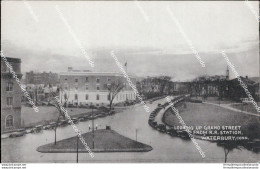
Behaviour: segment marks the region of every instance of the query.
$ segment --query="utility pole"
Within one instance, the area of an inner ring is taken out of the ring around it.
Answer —
[[[137,140],[137,133],[138,129],[136,129],[136,142]]]
[[[92,109],[92,137],[93,147],[93,151],[94,149],[94,120],[93,111],[93,107]]]
[[[78,143],[79,139],[77,134],[77,160],[76,158],[77,162],[78,164]]]

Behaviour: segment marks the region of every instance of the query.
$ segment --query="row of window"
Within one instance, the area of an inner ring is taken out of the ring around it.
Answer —
[[[88,100],[89,99],[89,95],[87,93],[85,96],[85,100]],[[99,100],[100,99],[100,95],[98,93],[96,96],[96,100]],[[75,94],[74,99],[77,100],[78,100],[78,94]],[[110,100],[110,95],[109,96],[108,94],[107,99]]]
[[[98,84],[96,87],[96,90],[100,90],[100,86]],[[89,88],[89,86],[87,84],[85,89],[88,90]],[[78,90],[78,87],[75,87],[75,90]],[[66,90],[69,88],[65,87]]]
[[[123,95],[125,94],[120,94],[116,96],[117,101],[118,100],[120,96],[120,100],[125,99],[134,99],[134,95],[132,94],[126,95],[128,94]],[[85,96],[85,100],[89,100],[89,96],[87,93]],[[100,100],[100,96],[98,93],[96,96],[96,100]],[[78,94],[75,94],[74,97],[75,100],[78,100]],[[110,101],[111,96],[109,95],[107,95],[107,100]]]
[[[96,78],[96,82],[99,83],[100,83],[100,79],[98,78]],[[88,76],[87,78],[86,76],[85,82],[89,82]],[[107,78],[107,81],[110,82],[112,80],[109,78]],[[79,82],[78,81],[77,77],[75,80],[75,83]],[[67,81],[67,78],[63,79],[66,81]]]

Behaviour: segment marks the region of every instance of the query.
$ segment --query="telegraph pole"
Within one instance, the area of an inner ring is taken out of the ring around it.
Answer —
[[[77,162],[78,164],[78,141],[79,139],[77,134],[77,160],[76,158]]]
[[[138,129],[136,129],[136,142],[137,140],[137,133]]]
[[[92,137],[93,147],[93,151],[94,149],[94,120],[93,111],[93,107],[92,109]]]

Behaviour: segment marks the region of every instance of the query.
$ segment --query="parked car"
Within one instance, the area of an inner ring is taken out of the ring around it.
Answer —
[[[185,139],[190,139],[190,137],[188,133],[188,131],[187,133],[184,129],[184,132],[183,130],[180,136]]]
[[[58,122],[58,126],[59,126],[63,127],[67,125],[69,123],[65,120],[60,120],[60,122]]]
[[[88,118],[92,115],[85,115],[84,114],[83,119],[82,121],[86,121],[90,119]]]
[[[33,129],[35,133],[41,132],[40,131],[43,129],[43,125],[38,125],[33,128]]]
[[[47,126],[43,126],[43,130],[47,130],[51,128],[51,126],[49,125],[45,125]]]
[[[19,137],[23,136],[24,134],[25,136],[25,132],[23,131],[19,131],[21,132],[15,132],[9,135],[10,138]]]
[[[54,129],[56,125],[56,122],[51,122],[50,124],[49,122],[50,128],[50,129]]]
[[[112,115],[116,113],[114,112],[116,111],[112,110],[110,112],[109,110],[109,115]]]
[[[84,117],[81,117],[78,119],[79,121],[80,122],[84,121]]]
[[[25,134],[32,133],[35,131],[32,129],[28,129],[25,131],[27,133]]]
[[[71,119],[75,125],[76,124],[79,122],[78,118],[73,118]]]
[[[157,122],[153,122],[155,121],[151,122],[151,126],[155,128],[157,126]]]
[[[158,130],[162,132],[166,132],[166,126],[164,124],[160,124],[156,127],[157,129]]]

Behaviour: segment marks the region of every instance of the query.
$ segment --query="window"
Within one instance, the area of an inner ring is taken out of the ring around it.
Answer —
[[[78,79],[75,79],[75,83],[79,82],[78,81]]]
[[[99,83],[100,81],[99,77],[98,79],[97,77],[96,82]]]
[[[7,105],[13,105],[13,97],[7,97]]]
[[[97,100],[99,100],[99,94],[97,94],[96,99]]]
[[[86,86],[86,90],[88,90],[89,89],[87,84]]]
[[[106,80],[109,82],[112,80],[109,78]]]
[[[108,101],[110,101],[110,94],[108,94],[107,97]]]
[[[12,115],[8,115],[6,119],[6,127],[13,127],[13,116]]]
[[[8,82],[7,85],[6,91],[13,91],[13,82]]]
[[[66,81],[67,81],[67,78],[63,79]]]
[[[85,96],[86,101],[87,100],[88,100],[89,97],[87,93]]]
[[[75,94],[75,100],[78,100],[78,96],[79,95]]]
[[[100,90],[100,86],[97,86],[97,90]]]
[[[86,82],[88,82],[88,77],[86,77]]]

